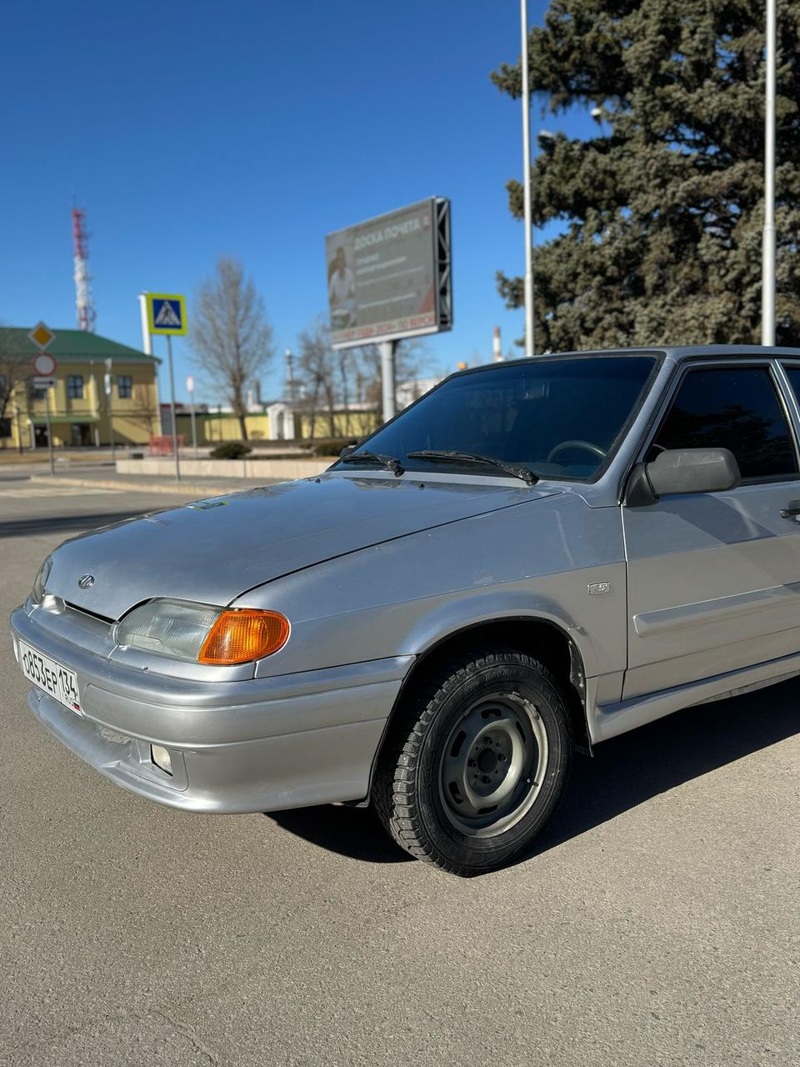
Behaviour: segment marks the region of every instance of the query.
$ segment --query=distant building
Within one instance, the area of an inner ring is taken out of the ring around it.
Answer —
[[[398,383],[396,389],[396,409],[400,411],[414,402],[443,380],[441,376],[412,379]]]
[[[29,328],[0,328],[0,434],[8,445],[36,448],[47,447],[48,414],[55,447],[108,446],[113,439],[116,445],[142,445],[159,432],[157,381],[158,358],[87,331],[53,328],[55,338],[46,351],[56,362],[55,387],[44,390],[35,388],[32,361],[39,351],[28,336]]]

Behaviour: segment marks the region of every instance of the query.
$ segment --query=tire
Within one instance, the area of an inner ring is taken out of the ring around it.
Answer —
[[[379,816],[396,842],[412,855],[456,875],[469,876],[496,869],[524,851],[551,816],[563,791],[570,763],[569,715],[566,700],[554,676],[532,657],[506,648],[451,659],[431,678],[403,712],[393,730],[378,768],[373,795]]]

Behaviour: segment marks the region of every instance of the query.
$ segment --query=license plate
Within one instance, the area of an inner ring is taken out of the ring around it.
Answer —
[[[53,697],[70,710],[81,713],[81,706],[76,674],[56,661],[44,655],[20,640],[19,644],[20,662],[24,675],[38,687]]]

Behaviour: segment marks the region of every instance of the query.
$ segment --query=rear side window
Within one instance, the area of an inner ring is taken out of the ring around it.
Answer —
[[[717,368],[699,368],[688,373],[679,388],[671,408],[654,442],[656,449],[728,448],[737,460],[743,479],[758,480],[798,475],[798,465],[790,429],[768,369],[764,367],[739,368],[721,367]]]
[[[796,367],[784,366],[783,368],[787,376],[798,403],[800,403],[800,367]]]

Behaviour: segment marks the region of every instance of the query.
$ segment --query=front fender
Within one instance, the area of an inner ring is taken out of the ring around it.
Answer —
[[[236,606],[274,609],[287,615],[293,630],[285,648],[257,665],[257,677],[401,656],[418,656],[453,632],[488,621],[518,618],[542,619],[560,627],[570,636],[581,653],[587,677],[624,669],[626,652],[626,604],[625,569],[618,508],[589,509],[581,499],[565,495],[478,516],[355,552],[274,581],[238,599]]]

